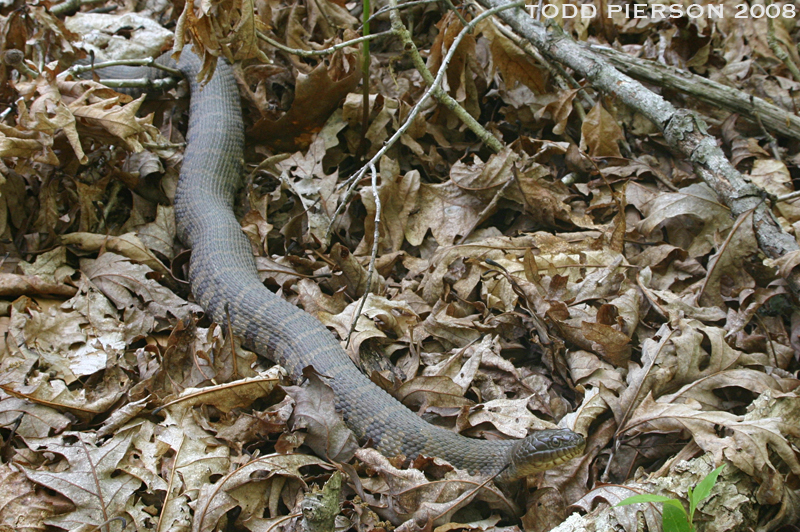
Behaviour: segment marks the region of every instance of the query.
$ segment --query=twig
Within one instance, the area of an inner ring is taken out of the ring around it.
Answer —
[[[120,193],[122,189],[122,182],[118,180],[114,180],[111,184],[109,194],[109,198],[107,202],[105,202],[100,219],[97,232],[100,233],[105,231],[107,221],[111,213],[117,206],[120,200]]]
[[[498,152],[503,148],[502,143],[488,131],[468,112],[453,98],[441,88],[441,82],[436,84],[435,80],[440,78],[439,74],[446,71],[454,52],[458,47],[463,37],[472,30],[484,14],[476,18],[464,27],[452,44],[447,55],[440,65],[436,79],[430,72],[424,62],[408,30],[403,24],[398,11],[391,11],[390,16],[393,30],[400,38],[406,51],[410,53],[413,63],[422,76],[428,86],[432,88],[434,97],[449,109],[493,151]],[[396,5],[396,0],[390,0],[390,5]],[[519,5],[525,5],[521,1]]]
[[[758,112],[754,111],[754,117],[759,128],[764,136],[767,140],[770,146],[774,159],[778,161],[782,162],[782,158],[780,152],[779,146],[776,138],[768,131],[764,125]],[[751,99],[755,97],[751,97]]]
[[[177,143],[167,142],[162,143],[142,142],[142,146],[148,149],[178,149],[185,148],[186,144],[185,142],[181,143]]]
[[[235,337],[229,309],[229,305],[226,301],[225,307],[226,329],[226,336],[230,343],[231,350],[232,370],[232,375],[235,379],[239,377],[236,351],[235,344]]]
[[[703,101],[732,111],[751,121],[756,122],[756,116],[763,121],[764,126],[770,130],[795,139],[800,139],[800,117],[789,112],[762,99],[702,77],[657,62],[631,56],[601,45],[589,45],[588,49],[601,55],[623,73],[640,80],[681,91]]]
[[[3,56],[3,61],[6,65],[16,69],[19,73],[27,76],[32,79],[36,79],[39,74],[27,65],[24,60],[24,53],[17,49],[8,49]]]
[[[59,16],[63,14],[78,10],[81,6],[104,2],[106,0],[68,0],[50,8],[50,13],[55,16]]]
[[[150,67],[162,70],[179,79],[183,78],[182,73],[176,69],[156,62],[155,58],[146,58],[142,59],[112,60],[89,64],[83,64],[75,65],[58,75],[64,77],[69,74],[78,75],[88,71],[99,70],[110,67],[117,66]]]
[[[790,193],[789,193],[779,196],[775,199],[775,202],[786,202],[797,198],[800,197],[800,191],[795,191]]]
[[[417,5],[436,3],[440,0],[415,0],[413,1],[400,3],[399,5],[391,6],[386,6],[382,8],[377,11],[370,17],[370,21],[374,20],[378,16],[393,10],[396,10]]]
[[[356,159],[360,161],[367,154],[367,132],[369,124],[370,107],[369,105],[370,83],[370,68],[371,56],[370,52],[369,41],[366,40],[362,42],[362,55],[361,59],[362,63],[362,114],[361,137],[356,153]],[[371,0],[362,0],[362,34],[365,37],[370,35],[370,26],[369,17],[371,9]]]
[[[303,57],[312,57],[332,54],[338,50],[364,42],[393,34],[393,30],[386,31],[367,35],[337,44],[328,48],[320,50],[306,50],[288,47],[278,42],[261,32],[256,32],[258,38],[266,42],[272,46],[287,53]]]
[[[176,84],[175,79],[170,77],[158,79],[141,78],[123,79],[101,79],[102,84],[110,88],[118,89],[123,88],[142,89],[160,91],[165,91]]]
[[[582,75],[597,89],[616,97],[658,126],[669,146],[691,162],[697,175],[715,191],[720,201],[731,209],[732,216],[737,217],[753,208],[753,222],[760,249],[770,258],[778,258],[791,251],[800,251],[800,247],[794,237],[784,232],[763,200],[763,190],[749,182],[731,164],[717,143],[717,139],[708,134],[706,125],[695,113],[677,109],[669,102],[611,66],[601,57],[575,42],[556,26],[549,30],[536,23],[525,12],[518,10],[504,11],[498,14],[513,30],[533,43],[544,55],[563,63]],[[795,296],[800,295],[800,272],[794,271],[786,276],[789,287]],[[504,0],[478,0],[485,7],[509,6]],[[799,127],[792,137],[798,136]]]
[[[97,7],[86,12],[92,14],[104,14],[111,13],[117,10],[121,6],[115,5],[107,5],[109,6]]]
[[[770,48],[778,59],[780,59],[791,73],[795,80],[800,82],[800,70],[787,52],[778,41],[775,35],[775,30],[774,19],[770,17],[767,17],[767,41]],[[768,7],[773,5],[773,0],[767,0],[767,7]]]
[[[370,166],[377,164],[380,159],[399,139],[409,128],[422,108],[433,93],[435,88],[439,87],[446,72],[446,68],[440,68],[435,78],[421,98],[412,108],[405,121],[377,153],[359,170],[344,182],[337,186],[337,190],[348,186],[346,193],[332,216],[332,220],[336,220],[351,198],[359,181],[363,178]],[[489,9],[474,19],[468,27],[464,27],[456,38],[442,62],[443,67],[450,62],[461,41],[467,33],[468,29],[487,17],[504,10],[524,5],[524,0],[519,0],[512,3],[500,6],[495,9]],[[333,226],[333,221],[326,232],[326,240],[330,239]],[[396,0],[392,0],[390,5],[396,7]]]
[[[584,107],[593,108],[596,102],[578,82],[560,64],[550,61],[544,57],[528,42],[518,36],[499,21],[494,18],[493,22],[496,28],[519,47],[521,50],[547,69],[551,74],[560,88],[565,89],[578,89],[578,95],[584,100],[584,104],[576,100],[574,102],[575,109],[578,114],[578,118],[583,122],[586,114]]]
[[[381,205],[377,183],[377,172],[374,164],[370,164],[370,168],[372,175],[372,188],[375,204],[374,229],[372,250],[371,257],[368,269],[367,283],[357,311],[354,315],[346,341],[346,345],[349,346],[349,342],[352,334],[355,330],[357,322],[362,312],[370,292],[375,271],[375,265],[378,252],[380,232],[379,229],[381,217]]]
[[[102,70],[111,67],[117,66],[146,67],[158,69],[168,73],[166,77],[153,79],[148,77],[124,79],[101,78],[102,84],[113,89],[127,88],[151,90],[162,92],[174,86],[183,78],[182,73],[176,69],[159,63],[153,58],[146,58],[142,59],[113,60],[96,63],[74,65],[57,76],[63,78],[69,75],[78,76],[86,72]]]
[[[102,523],[95,525],[94,528],[90,528],[88,532],[93,532],[102,528],[106,526],[115,521],[120,521],[123,531],[127,526],[128,522],[125,518],[121,516],[117,516],[109,519]]]
[[[772,336],[771,330],[764,322],[758,311],[752,314],[753,318],[758,324],[767,340],[766,345],[768,348],[768,353],[770,357],[770,362],[776,369],[780,367],[780,363],[778,360],[775,348],[775,341]]]
[[[270,532],[281,529],[282,530],[285,525],[283,523],[290,520],[295,518],[302,517],[303,513],[299,512],[296,513],[292,513],[276,518],[274,522],[273,520],[270,524],[266,529],[265,532]]]
[[[469,24],[454,5],[451,0],[443,0],[447,6],[455,15],[459,20],[463,26],[468,26]]]

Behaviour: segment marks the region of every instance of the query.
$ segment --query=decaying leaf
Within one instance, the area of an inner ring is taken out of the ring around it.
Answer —
[[[354,435],[344,423],[333,407],[334,399],[333,392],[313,370],[308,370],[305,374],[307,384],[303,386],[293,386],[283,388],[296,402],[294,429],[306,428],[308,433],[304,441],[319,455],[334,461],[345,462],[352,457],[358,445]]]
[[[24,473],[13,469],[7,464],[3,464],[0,468],[0,481],[4,487],[0,501],[0,526],[8,530],[18,530],[22,531],[35,530],[40,530],[45,527],[45,522],[58,511],[58,505],[54,498],[35,489],[35,484],[26,478]]]
[[[696,184],[675,193],[644,194],[628,195],[628,201],[635,204],[646,217],[641,223],[639,229],[645,235],[649,234],[658,227],[662,227],[671,237],[672,241],[683,241],[690,244],[685,248],[691,258],[706,254],[714,244],[714,235],[729,229],[732,223],[727,209],[718,202],[713,192],[706,185]]]
[[[137,264],[122,256],[111,252],[106,252],[97,259],[83,261],[81,269],[93,283],[97,285],[114,303],[118,309],[126,311],[128,323],[144,321],[139,327],[151,330],[154,320],[165,320],[170,316],[182,318],[193,312],[200,312],[200,308],[181,299],[162,285],[147,276],[153,271],[144,264]]]
[[[623,138],[623,133],[617,122],[612,115],[599,102],[587,115],[582,128],[581,147],[588,150],[591,155],[595,157],[617,157],[621,156],[617,142]]]
[[[290,505],[293,501],[290,494],[299,491],[305,485],[300,469],[314,466],[330,468],[326,463],[312,456],[297,454],[291,455],[270,455],[253,460],[215,482],[204,485],[200,495],[194,525],[195,530],[214,530],[225,513],[238,506],[244,513],[243,518],[255,525],[259,523],[266,524],[267,519],[262,516],[263,509],[275,507],[279,501],[277,495]]]
[[[325,63],[321,63],[309,73],[298,76],[294,103],[292,109],[276,121],[264,119],[254,125],[252,133],[258,138],[270,144],[278,146],[283,151],[307,147],[313,140],[313,134],[320,130],[335,108],[355,86],[360,78],[360,70],[355,67],[355,58],[351,56],[342,57],[343,64],[347,66],[347,70],[340,68],[329,68]]]
[[[361,449],[356,454],[357,458],[378,475],[363,481],[366,488],[377,491],[386,502],[387,509],[382,513],[400,529],[412,528],[414,522],[430,522],[434,525],[444,524],[451,520],[454,513],[477,499],[485,502],[493,507],[508,509],[514,507],[514,503],[508,499],[498,490],[489,486],[482,486],[480,480],[465,474],[456,472],[444,466],[441,480],[429,481],[421,471],[414,469],[397,469],[388,460],[373,449]],[[433,465],[440,465],[445,463],[436,459]]]
[[[26,468],[25,473],[30,480],[47,487],[68,498],[75,506],[75,510],[50,517],[46,523],[71,530],[89,531],[122,514],[129,497],[139,486],[140,480],[125,473],[119,473],[117,468],[130,446],[133,433],[128,431],[112,438],[100,445],[81,433],[64,433],[61,437],[28,439],[28,444],[35,449],[48,451],[62,457],[64,469],[60,471],[38,471]]]

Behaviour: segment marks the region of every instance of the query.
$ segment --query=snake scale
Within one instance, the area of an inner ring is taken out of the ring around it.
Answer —
[[[194,297],[218,323],[225,323],[227,304],[233,330],[259,353],[278,362],[296,379],[300,378],[303,368],[310,365],[326,378],[335,395],[335,406],[360,441],[371,440],[379,451],[387,456],[437,456],[470,473],[488,475],[500,473],[499,480],[509,481],[562,463],[580,454],[584,447],[584,437],[566,429],[537,431],[522,440],[490,441],[471,439],[427,423],[358,371],[332,333],[315,318],[272,293],[260,282],[250,245],[233,212],[234,196],[241,183],[244,131],[238,91],[231,65],[219,60],[213,79],[202,87],[195,81],[202,62],[191,50],[185,48],[177,65],[166,54],[157,61],[178,68],[190,84],[191,98],[187,144],[174,204],[179,237],[192,248],[189,276]],[[147,68],[115,67],[115,77],[165,77],[161,70]]]

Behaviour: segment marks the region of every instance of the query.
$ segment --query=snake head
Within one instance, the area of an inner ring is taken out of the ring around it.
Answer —
[[[548,429],[534,432],[524,439],[518,441],[511,449],[510,454],[509,467],[500,474],[497,480],[501,482],[508,482],[520,479],[533,473],[553,468],[582,454],[585,448],[586,443],[583,436],[568,429]]]

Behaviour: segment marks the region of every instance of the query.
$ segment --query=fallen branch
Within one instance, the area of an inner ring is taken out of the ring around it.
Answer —
[[[762,99],[702,77],[657,62],[636,58],[604,46],[591,45],[587,48],[601,55],[618,69],[636,79],[656,84],[661,87],[669,87],[683,92],[703,101],[737,113],[755,124],[760,120],[767,129],[791,138],[800,139],[800,118]]]
[[[599,55],[574,41],[557,26],[546,28],[520,9],[509,9],[498,13],[498,17],[506,23],[518,34],[529,40],[543,55],[566,65],[585,77],[590,84],[598,90],[614,96],[655,124],[661,131],[669,146],[691,162],[697,175],[715,191],[720,201],[731,209],[732,217],[737,218],[743,213],[753,209],[753,223],[760,249],[770,258],[779,258],[788,252],[800,250],[795,238],[782,231],[764,199],[766,195],[762,189],[750,183],[733,167],[717,144],[716,139],[707,133],[706,125],[700,117],[690,111],[676,109],[671,103],[613,67]],[[794,271],[787,276],[789,287],[796,296],[800,295],[800,274]],[[504,0],[478,0],[486,9],[494,9],[509,4]]]

